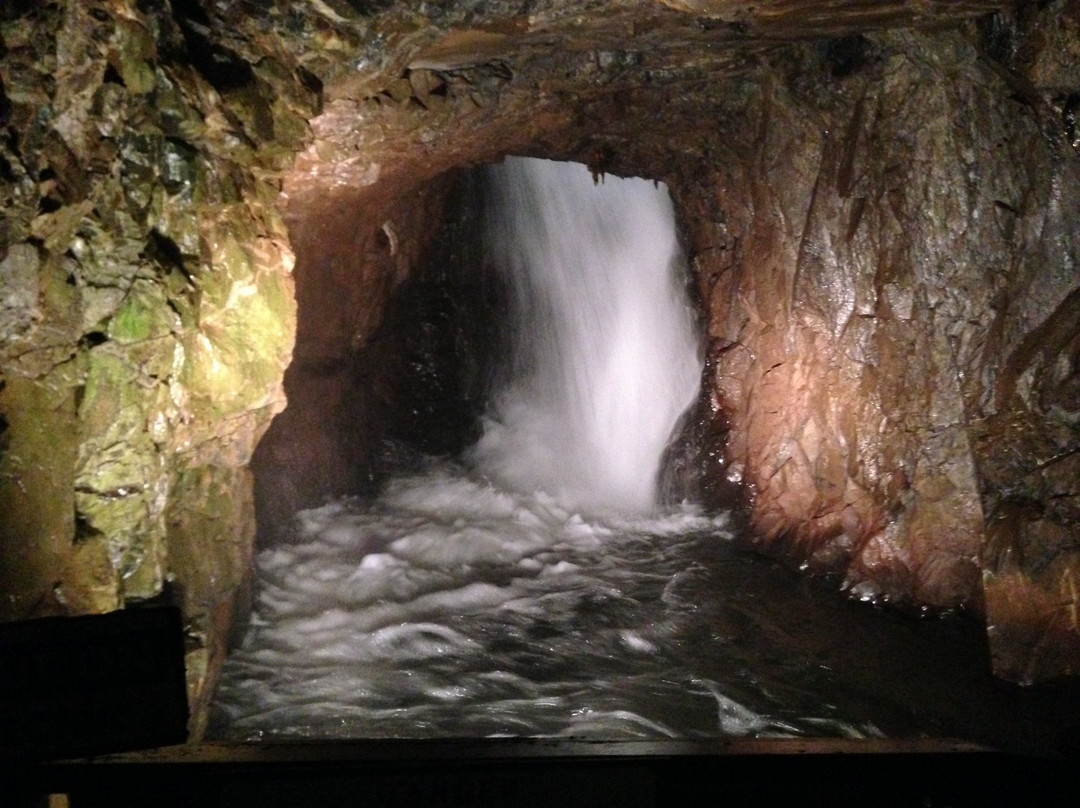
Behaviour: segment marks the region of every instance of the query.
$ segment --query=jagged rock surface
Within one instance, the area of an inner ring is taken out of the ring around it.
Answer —
[[[7,3],[0,11],[0,582],[3,618],[105,610],[157,594],[172,580],[190,621],[192,694],[204,698],[250,563],[257,508],[266,534],[298,508],[362,488],[378,470],[379,439],[392,425],[395,393],[378,336],[388,303],[435,245],[457,169],[516,153],[583,161],[596,171],[651,176],[672,187],[691,252],[708,340],[709,381],[700,406],[709,474],[739,484],[759,546],[839,579],[856,596],[934,609],[965,606],[986,614],[997,673],[1023,682],[1079,670],[1080,451],[1077,98],[1080,91],[1080,15],[1071,4],[932,3],[684,2],[553,3],[421,3],[67,0]]]
[[[204,37],[205,20],[194,4],[148,3],[6,3],[1,13],[0,175],[4,212],[0,232],[3,302],[0,308],[0,408],[3,432],[0,460],[0,615],[9,620],[53,613],[99,612],[158,595],[169,580],[176,582],[193,645],[188,664],[197,705],[203,696],[208,652],[227,626],[232,597],[247,573],[254,534],[249,460],[255,442],[284,402],[280,378],[290,356],[295,326],[291,247],[277,209],[276,175],[308,133],[313,106],[300,81],[289,96],[273,54],[262,54],[257,67]]]

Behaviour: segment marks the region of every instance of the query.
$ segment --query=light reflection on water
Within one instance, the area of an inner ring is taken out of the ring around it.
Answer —
[[[215,733],[222,738],[386,738],[540,736],[604,739],[806,736],[950,735],[964,728],[946,705],[965,687],[957,661],[968,671],[979,664],[977,631],[957,621],[912,621],[844,601],[775,565],[733,547],[726,519],[683,506],[652,517],[584,517],[566,510],[546,496],[503,493],[447,461],[432,461],[427,471],[394,480],[374,503],[342,501],[300,515],[297,543],[262,551],[257,558],[257,602],[249,635],[229,659],[213,707]]]
[[[251,630],[227,662],[212,713],[212,732],[221,738],[393,738],[545,736],[611,740],[751,736],[951,736],[1019,749],[1043,748],[1076,721],[1076,694],[1022,694],[990,679],[983,627],[974,620],[912,620],[855,603],[736,547],[725,519],[684,507],[640,517],[585,516],[558,502],[644,511],[653,500],[661,455],[680,413],[695,397],[701,366],[667,191],[640,180],[615,180],[596,186],[585,167],[511,158],[489,172],[488,252],[513,289],[510,377],[496,393],[470,461],[509,488],[546,488],[560,496],[505,493],[450,462],[432,460],[424,471],[396,478],[374,502],[343,501],[300,514],[295,543],[264,550],[257,557],[257,597]]]

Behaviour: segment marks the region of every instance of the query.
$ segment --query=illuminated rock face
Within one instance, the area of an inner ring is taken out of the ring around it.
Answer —
[[[192,645],[189,668],[197,713],[210,654],[229,623],[233,600],[247,573],[255,530],[249,460],[255,442],[285,403],[280,380],[295,338],[293,255],[278,211],[272,174],[286,165],[314,113],[313,95],[276,93],[241,60],[220,51],[216,72],[199,73],[197,29],[159,4],[145,14],[129,3],[6,3],[0,14],[0,196],[4,208],[0,223],[0,566],[0,616],[9,620],[54,613],[100,612],[159,595],[170,579],[187,615]],[[276,62],[266,59],[262,69],[273,75]]]
[[[845,586],[858,596],[933,608],[979,605],[986,524],[995,522],[1004,492],[992,486],[987,473],[1017,448],[997,432],[1004,419],[1037,418],[1041,436],[1063,429],[1047,459],[1076,445],[1064,422],[1075,417],[1009,392],[1018,377],[1034,372],[1035,384],[1060,384],[1028,368],[1039,362],[1075,368],[1075,350],[1065,337],[1025,358],[1022,345],[1033,328],[1066,329],[1076,277],[1070,256],[1076,245],[1069,222],[1079,191],[1054,164],[1059,150],[1032,121],[1000,102],[1009,89],[989,70],[976,81],[956,81],[957,71],[981,70],[954,41],[900,37],[880,40],[863,72],[838,79],[829,98],[815,97],[812,116],[786,87],[748,113],[759,121],[766,102],[772,117],[765,137],[735,133],[740,173],[767,166],[765,175],[738,176],[720,202],[732,257],[723,259],[708,279],[716,392],[731,421],[730,467],[754,488],[753,519],[761,542],[822,571],[842,570]]]
[[[967,606],[986,615],[998,673],[1021,682],[1079,670],[1080,459],[1077,96],[1080,86],[1080,16],[1069,3],[974,20],[999,3],[872,3],[832,14],[802,4],[642,2],[583,12],[574,3],[536,3],[529,17],[514,16],[517,4],[269,3],[256,15],[243,4],[96,2],[14,3],[0,9],[0,515],[0,613],[6,620],[54,612],[102,611],[157,594],[172,579],[200,646],[190,657],[194,692],[203,693],[247,572],[257,511],[266,537],[297,508],[365,487],[379,472],[378,439],[395,428],[394,338],[385,330],[404,317],[393,301],[436,260],[463,168],[514,153],[583,161],[598,170],[667,181],[681,217],[708,336],[707,380],[694,431],[712,492],[738,485],[758,546],[841,580],[854,595],[932,609]],[[907,28],[920,23],[955,23],[929,34]]]

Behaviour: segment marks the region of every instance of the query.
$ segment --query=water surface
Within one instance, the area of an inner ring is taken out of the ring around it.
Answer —
[[[448,461],[429,461],[425,469],[395,479],[375,502],[343,501],[301,514],[296,542],[257,554],[257,595],[251,630],[228,660],[213,708],[215,735],[232,740],[537,736],[617,740],[734,737],[957,737],[1007,748],[1037,748],[1052,742],[1055,721],[1068,721],[1051,699],[995,682],[988,676],[984,636],[975,620],[919,620],[846,600],[832,590],[734,546],[725,515],[706,515],[687,505],[645,517],[581,516],[543,495],[502,492],[478,475]]]

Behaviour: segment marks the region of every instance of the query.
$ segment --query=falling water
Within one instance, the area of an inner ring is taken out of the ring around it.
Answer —
[[[595,187],[584,167],[513,159],[491,171],[488,254],[513,287],[514,327],[501,392],[494,397],[482,438],[464,463],[436,457],[403,469],[374,500],[346,499],[297,515],[293,542],[262,550],[256,557],[256,601],[248,634],[227,661],[213,707],[213,734],[230,739],[282,738],[549,736],[599,739],[943,734],[1015,743],[1034,726],[1022,703],[1010,715],[989,675],[983,634],[972,624],[949,622],[914,624],[861,609],[779,567],[745,554],[734,545],[725,514],[706,514],[691,504],[654,506],[658,461],[683,407],[692,399],[699,372],[693,328],[682,293],[670,202],[663,189],[635,180],[614,180]]]
[[[673,207],[665,186],[635,178],[607,178],[599,185],[583,165],[512,157],[491,169],[487,237],[490,257],[513,288],[510,380],[497,399],[473,456],[484,471],[504,485],[520,491],[545,490],[567,506],[643,513],[654,506],[660,458],[679,416],[689,406],[698,388],[701,368],[693,319],[685,292],[685,267],[676,236]]]

